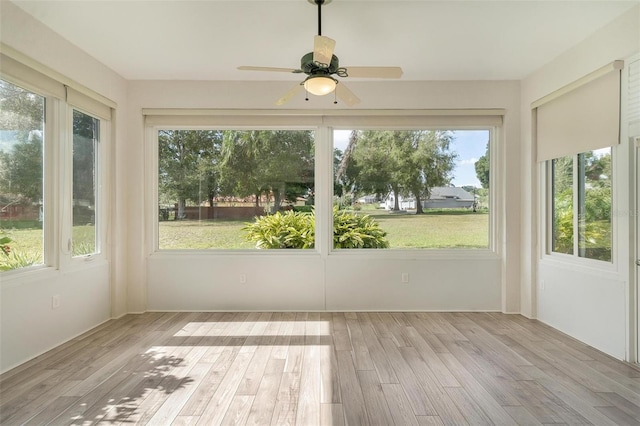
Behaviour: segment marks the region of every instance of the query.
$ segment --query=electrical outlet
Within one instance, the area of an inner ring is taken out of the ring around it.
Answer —
[[[239,282],[242,284],[246,284],[247,280],[246,274],[240,274],[239,278]]]
[[[51,299],[51,308],[54,309],[54,310],[59,308],[61,304],[61,299],[59,295],[53,295]]]
[[[401,282],[404,283],[409,283],[409,273],[405,272],[404,271],[401,275]]]
[[[545,280],[541,280],[540,283],[540,288],[541,290],[545,290]]]

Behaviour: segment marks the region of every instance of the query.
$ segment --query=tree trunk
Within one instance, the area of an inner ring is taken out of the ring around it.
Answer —
[[[260,197],[260,193],[258,192],[257,192],[253,195],[255,195],[255,206],[256,208],[260,207],[259,201]]]
[[[422,214],[424,213],[420,198],[417,194],[415,197],[416,209],[416,214]]]
[[[394,196],[394,204],[393,211],[398,211],[400,210],[399,203],[399,189],[394,187],[392,189]]]
[[[272,190],[274,198],[274,203],[272,211],[274,213],[278,211],[280,207],[281,201],[281,194],[279,189],[274,189]]]
[[[186,201],[185,199],[182,199],[178,200],[178,210],[176,218],[176,220],[180,220],[185,219],[186,216],[185,211],[185,207]]]

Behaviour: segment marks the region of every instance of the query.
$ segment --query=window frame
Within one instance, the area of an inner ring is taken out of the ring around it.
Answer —
[[[611,204],[612,208],[611,215],[611,260],[607,261],[581,256],[579,247],[580,235],[579,214],[580,207],[579,178],[580,170],[578,157],[586,153],[579,153],[571,155],[573,166],[572,186],[573,208],[573,253],[569,254],[553,251],[554,238],[553,225],[553,163],[554,159],[547,160],[540,164],[542,171],[541,176],[543,181],[541,187],[545,189],[542,195],[542,203],[544,210],[541,222],[544,238],[542,257],[543,259],[584,266],[595,269],[614,271],[618,269],[621,261],[618,254],[618,229],[619,225],[615,207],[617,204],[619,187],[618,178],[618,166],[617,149],[613,145],[610,149],[611,161]]]
[[[107,233],[108,209],[104,187],[104,182],[109,182],[106,173],[106,145],[105,141],[109,141],[111,136],[111,121],[100,117],[80,107],[67,103],[67,124],[69,130],[68,135],[67,147],[69,152],[66,156],[66,161],[70,164],[68,182],[69,201],[67,207],[70,215],[65,221],[69,226],[68,235],[63,236],[62,242],[67,241],[66,248],[69,248],[70,265],[77,265],[81,263],[106,259],[106,247]],[[73,138],[73,114],[74,110],[98,120],[99,124],[99,139],[95,141],[94,158],[94,187],[95,205],[95,252],[89,254],[74,256],[73,251]]]
[[[43,157],[43,263],[37,265],[0,272],[2,284],[10,286],[34,279],[39,279],[54,275],[59,271],[70,271],[83,269],[89,267],[89,263],[98,260],[105,263],[109,257],[107,243],[109,178],[106,174],[110,163],[109,146],[112,146],[113,120],[97,116],[78,105],[68,102],[63,95],[76,88],[76,99],[84,98],[89,105],[100,106],[103,111],[110,111],[112,115],[116,105],[100,95],[37,63],[26,58],[13,59],[3,53],[3,58],[10,58],[11,66],[8,71],[0,68],[0,79],[45,98]],[[74,109],[100,119],[101,142],[97,144],[96,178],[96,205],[101,205],[96,210],[96,234],[96,242],[99,246],[99,252],[86,256],[73,257],[70,244],[72,232],[72,197],[73,113]],[[20,72],[21,76],[16,76],[15,72]]]
[[[323,115],[326,111],[281,111],[191,110],[143,109],[145,148],[145,186],[151,190],[146,191],[145,208],[146,227],[145,254],[152,257],[173,256],[230,255],[251,256],[350,256],[410,259],[496,259],[503,255],[504,225],[504,184],[500,165],[504,164],[503,124],[474,124],[473,116],[483,114],[475,109],[471,115],[465,110],[453,111],[350,111],[344,116],[337,117],[339,121],[348,120],[352,113],[356,118],[355,124],[332,124],[331,119],[336,118],[337,114],[328,114],[328,118]],[[158,199],[158,130],[200,130],[204,129],[227,130],[247,130],[256,129],[313,130],[315,135],[316,241],[314,249],[298,250],[293,249],[273,250],[241,249],[213,249],[159,250],[158,219],[157,209]],[[332,207],[333,203],[333,130],[357,128],[379,130],[409,130],[416,129],[439,130],[488,130],[490,135],[490,207],[488,233],[488,247],[479,249],[333,249]],[[367,126],[357,125],[357,119],[361,118],[377,120],[382,117],[380,126]],[[498,116],[501,123],[504,110],[486,110],[488,116]],[[427,117],[424,125],[413,124],[407,125],[407,119],[420,121],[421,116]],[[455,125],[446,125],[447,113],[455,118]],[[472,117],[467,125],[460,124],[461,116]],[[396,120],[400,124],[392,126],[387,122]],[[227,116],[232,124],[223,124]],[[446,124],[435,125],[438,120]]]
[[[482,256],[489,255],[498,255],[497,240],[496,234],[497,228],[496,210],[498,201],[496,195],[498,175],[496,171],[498,159],[498,136],[499,128],[495,126],[436,126],[432,125],[419,127],[415,126],[399,126],[395,127],[387,126],[360,126],[354,127],[344,126],[328,127],[332,135],[334,130],[376,130],[381,131],[390,130],[407,131],[416,130],[439,131],[489,131],[489,171],[490,175],[489,196],[488,244],[486,248],[465,248],[461,249],[449,248],[377,249],[337,249],[333,247],[333,225],[331,229],[329,254],[347,255],[352,252],[358,255],[369,255],[378,256],[380,252],[385,253],[401,253],[401,258],[411,257],[415,253],[419,253],[419,257],[424,257],[427,252],[436,257],[442,255],[446,257],[455,256],[459,253],[464,253],[466,257],[477,255]],[[331,179],[331,194],[333,194],[333,179]],[[331,139],[332,157],[333,155],[333,139]],[[332,175],[333,177],[333,165],[331,165]],[[428,254],[426,257],[433,257]],[[333,205],[333,199],[330,204]]]

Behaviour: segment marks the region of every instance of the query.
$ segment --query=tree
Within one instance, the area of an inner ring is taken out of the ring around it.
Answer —
[[[177,202],[178,210],[176,219],[181,219],[185,217],[185,208],[187,200],[199,204],[206,199],[211,206],[218,187],[217,176],[217,166],[219,162],[220,150],[222,136],[221,132],[213,130],[161,130],[158,137],[159,145],[159,185],[160,199],[166,202],[170,200]]]
[[[400,196],[414,196],[416,203],[416,214],[422,213],[422,200],[430,195],[431,188],[449,184],[457,153],[450,152],[451,133],[446,131],[361,131],[354,139],[352,153],[346,161],[345,170],[350,167],[354,176],[350,177],[354,191],[374,193],[381,197],[392,192],[394,200],[394,211],[400,210],[399,202]]]
[[[314,185],[314,144],[313,135],[310,131],[268,130],[254,130],[250,131],[228,131],[224,133],[219,170],[221,183],[220,188],[222,194],[243,197],[251,195],[255,197],[256,208],[259,204],[261,195],[266,194],[274,197],[274,211],[279,209],[283,201],[295,202],[297,198],[312,192]]]
[[[430,196],[432,187],[449,185],[457,156],[455,152],[450,152],[450,144],[453,138],[452,134],[447,131],[424,131],[416,134],[411,142],[414,149],[411,155],[410,164],[406,165],[412,172],[407,175],[407,181],[405,185],[410,188],[416,203],[416,214],[423,213],[421,200]]]
[[[353,130],[350,135],[348,144],[343,154],[342,152],[337,159],[335,153],[340,150],[334,150],[334,169],[336,170],[334,180],[334,195],[343,196],[348,193],[352,194],[357,192],[357,177],[359,173],[359,170],[353,156],[357,144],[359,132],[357,130]]]
[[[0,152],[0,194],[6,197],[8,202],[15,202],[22,200],[32,203],[38,203],[42,201],[43,193],[43,161],[42,138],[38,132],[29,133],[25,132],[17,132],[17,140],[13,145],[12,149],[6,152]]]
[[[25,203],[38,204],[42,202],[43,194],[43,142],[44,120],[44,98],[29,92],[10,83],[0,80],[0,130],[1,134],[0,157],[0,194],[3,205],[15,203]]]
[[[485,154],[478,159],[475,164],[475,168],[477,177],[481,184],[483,188],[488,189],[490,182],[490,174],[489,170],[490,166],[489,155],[489,150],[490,144],[487,142]]]

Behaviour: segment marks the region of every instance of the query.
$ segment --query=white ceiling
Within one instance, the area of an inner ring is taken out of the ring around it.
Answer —
[[[506,80],[523,78],[636,5],[638,1],[576,1],[541,0],[531,1],[507,0],[497,1],[367,0],[334,0],[322,8],[322,34],[337,40],[336,53],[342,66],[402,66],[405,80]],[[127,79],[228,80],[292,80],[291,74],[239,71],[236,66],[245,65],[297,68],[302,55],[312,50],[314,36],[317,32],[317,8],[306,0],[283,0],[117,1],[113,0],[47,1],[15,0],[15,4]]]

